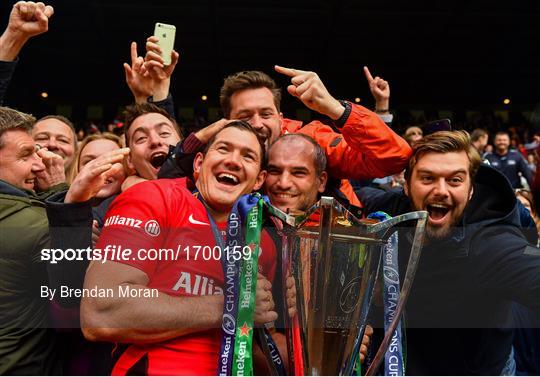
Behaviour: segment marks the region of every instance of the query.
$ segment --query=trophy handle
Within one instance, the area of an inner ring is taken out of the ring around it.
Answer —
[[[376,373],[383,359],[392,337],[401,318],[404,307],[411,289],[411,288],[417,268],[424,239],[424,231],[427,221],[427,211],[419,211],[402,215],[374,225],[375,226],[381,226],[381,230],[386,230],[385,234],[390,231],[393,226],[400,222],[404,221],[417,219],[417,222],[406,273],[404,279],[399,301],[392,321],[386,332],[379,348],[371,364],[366,373],[366,376],[371,376]],[[391,223],[390,226],[382,226],[386,223]]]

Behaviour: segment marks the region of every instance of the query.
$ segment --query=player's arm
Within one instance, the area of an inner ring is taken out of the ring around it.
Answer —
[[[315,139],[326,153],[328,160],[328,169],[335,178],[350,179],[362,179],[386,176],[397,173],[404,169],[406,164],[412,153],[411,149],[407,142],[389,128],[376,114],[361,106],[336,100],[328,91],[316,73],[276,66],[276,71],[290,77],[292,82],[287,88],[288,92],[299,99],[309,108],[331,118],[335,123],[341,134],[336,132],[329,127],[319,122],[313,122],[304,127],[300,131]]]
[[[155,297],[144,297],[140,295],[135,298],[125,298],[119,297],[119,289],[148,290],[148,276],[143,271],[131,266],[111,261],[104,262],[93,261],[87,272],[84,287],[91,288],[111,289],[115,297],[91,298],[83,298],[81,305],[81,325],[86,338],[93,341],[105,341],[139,343],[159,342],[197,331],[220,326],[223,301],[223,296],[217,295],[190,297],[174,297],[159,291]]]

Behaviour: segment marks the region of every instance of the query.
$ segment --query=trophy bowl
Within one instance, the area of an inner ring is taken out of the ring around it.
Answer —
[[[396,225],[416,219],[416,226],[409,260],[394,318],[373,361],[367,374],[373,374],[379,366],[402,312],[418,264],[427,216],[426,211],[412,212],[380,222],[369,219],[359,220],[333,198],[324,196],[304,214],[297,216],[288,215],[274,207],[269,207],[271,215],[281,220],[283,225],[280,231],[282,238],[282,261],[283,297],[293,294],[296,300],[294,314],[285,313],[286,333],[290,375],[351,375],[357,361],[381,261],[382,251],[390,235],[396,231]],[[294,283],[287,293],[287,280],[292,278]]]

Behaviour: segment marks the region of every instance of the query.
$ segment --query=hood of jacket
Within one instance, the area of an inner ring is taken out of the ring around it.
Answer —
[[[474,189],[473,195],[465,210],[461,223],[463,231],[461,235],[456,235],[460,238],[471,234],[478,230],[478,228],[495,225],[511,225],[520,226],[519,212],[516,199],[515,194],[507,178],[497,170],[487,165],[481,165],[475,178]]]

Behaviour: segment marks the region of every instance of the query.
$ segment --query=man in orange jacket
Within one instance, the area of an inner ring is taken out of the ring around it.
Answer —
[[[290,94],[298,98],[310,109],[328,117],[333,121],[333,128],[318,121],[314,121],[304,126],[298,121],[285,119],[280,111],[281,93],[274,80],[264,73],[257,71],[245,71],[234,74],[226,78],[220,93],[221,107],[225,118],[189,136],[176,149],[174,165],[178,165],[183,175],[190,175],[190,159],[185,157],[202,149],[215,133],[232,119],[245,120],[267,137],[268,144],[272,142],[281,134],[297,132],[310,136],[322,147],[328,159],[328,170],[332,178],[342,180],[340,190],[352,205],[361,206],[347,179],[368,179],[390,175],[403,170],[411,154],[411,148],[400,136],[395,133],[374,113],[364,107],[335,99],[328,91],[316,73],[275,66],[276,71],[291,78],[291,84],[287,89]],[[166,164],[158,176],[171,177],[171,164]]]

